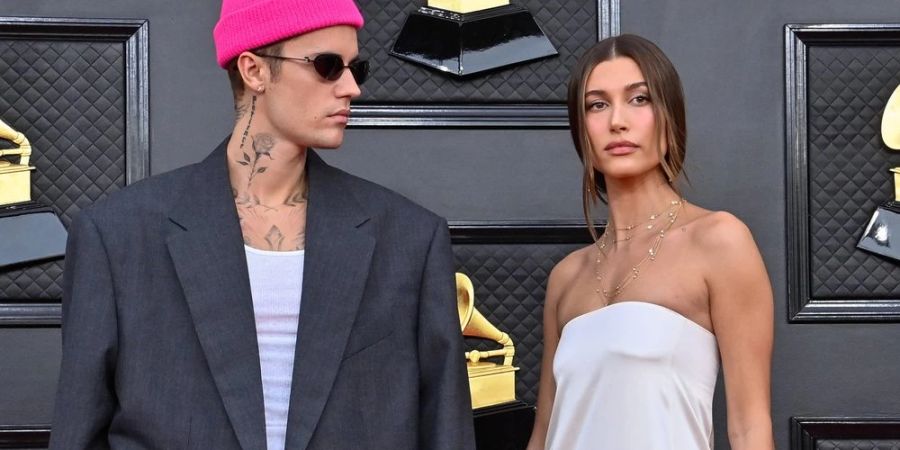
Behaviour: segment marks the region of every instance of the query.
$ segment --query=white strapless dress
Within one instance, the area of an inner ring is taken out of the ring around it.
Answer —
[[[713,450],[712,402],[719,365],[716,337],[707,330],[669,308],[646,302],[624,301],[578,316],[566,324],[562,332],[553,363],[556,391],[546,443],[546,450],[581,450],[585,449],[612,450]]]

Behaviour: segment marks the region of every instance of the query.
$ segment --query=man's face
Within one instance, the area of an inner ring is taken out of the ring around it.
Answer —
[[[265,101],[260,104],[276,136],[300,146],[319,148],[335,148],[340,146],[349,115],[350,101],[360,95],[360,90],[348,69],[343,70],[339,79],[332,81],[327,80],[317,73],[312,63],[301,61],[283,60],[277,79],[266,84]],[[332,26],[298,36],[284,42],[281,56],[293,58],[314,58],[321,53],[332,53],[342,56],[345,65],[358,56],[357,34],[356,29],[350,26]]]

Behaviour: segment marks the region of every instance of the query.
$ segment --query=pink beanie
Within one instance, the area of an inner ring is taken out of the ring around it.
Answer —
[[[223,0],[220,18],[213,31],[218,63],[222,68],[226,68],[229,62],[243,52],[315,30],[336,25],[349,25],[359,29],[363,24],[363,17],[353,0]]]

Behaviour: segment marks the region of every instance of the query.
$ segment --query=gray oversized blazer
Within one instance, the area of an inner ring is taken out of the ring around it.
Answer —
[[[202,162],[136,183],[83,211],[72,224],[66,262],[63,303],[63,356],[51,440],[51,449],[113,448],[120,449],[266,449],[264,412],[255,324],[242,236],[230,188],[224,143]],[[304,280],[286,439],[288,449],[474,449],[471,412],[455,298],[452,260],[446,221],[394,193],[331,167],[310,150],[308,157],[309,195]]]

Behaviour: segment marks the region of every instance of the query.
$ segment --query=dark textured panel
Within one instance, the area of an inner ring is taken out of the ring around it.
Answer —
[[[820,440],[816,442],[816,450],[900,450],[900,440]]]
[[[0,44],[0,63],[4,68],[0,73],[0,113],[5,121],[28,136],[34,150],[32,164],[38,168],[32,179],[33,199],[54,207],[67,226],[75,212],[125,185],[125,45],[121,42],[93,42],[54,40],[29,40],[1,39]],[[58,283],[62,264],[54,262],[0,274],[0,301],[37,301],[58,300],[62,294]]]
[[[554,265],[566,255],[585,244],[490,244],[486,245],[458,244],[454,246],[457,270],[471,277],[475,290],[475,307],[496,327],[510,335],[516,347],[516,355],[513,363],[521,369],[516,373],[517,385],[517,398],[531,404],[536,402],[542,351],[542,315],[547,277]],[[496,347],[469,341],[476,348]]]
[[[461,81],[395,58],[388,53],[408,14],[425,3],[405,0],[387,0],[375,2],[359,2],[368,23],[360,32],[360,52],[372,62],[372,73],[364,88],[365,94],[361,103],[417,103],[421,102],[456,103],[543,103],[564,101],[569,68],[574,66],[578,56],[597,40],[598,4],[596,0],[524,0],[518,3],[527,7],[559,52],[559,56],[498,71],[487,75]]]
[[[900,46],[825,46],[810,46],[808,53],[808,124],[810,284],[812,297],[820,299],[897,298],[900,294],[900,265],[856,249],[855,245],[877,204],[890,199],[893,193],[893,183],[889,168],[900,165],[900,153],[890,151],[880,138],[880,123],[885,104],[892,91],[900,82]]]

